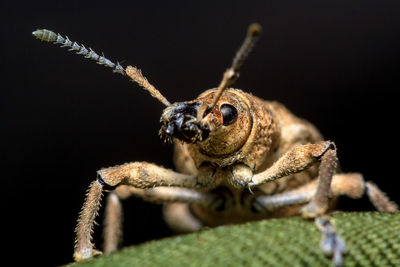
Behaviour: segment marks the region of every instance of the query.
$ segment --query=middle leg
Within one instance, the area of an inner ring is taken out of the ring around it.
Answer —
[[[381,191],[378,187],[371,182],[365,182],[363,176],[358,173],[342,173],[333,175],[331,186],[331,197],[336,197],[341,195],[345,195],[354,199],[361,198],[365,193],[378,211],[389,212],[397,212],[398,208],[396,204],[386,197],[385,193]],[[253,200],[253,208],[260,212],[266,212],[271,211],[277,208],[309,203],[315,194],[318,184],[318,180],[314,180],[309,183],[293,190],[278,194],[258,197]]]
[[[122,210],[120,202],[120,199],[125,199],[132,196],[140,197],[148,201],[156,203],[191,203],[200,205],[212,209],[216,209],[223,204],[224,200],[221,196],[212,193],[204,192],[186,188],[174,187],[158,187],[147,189],[141,189],[126,185],[122,185],[117,187],[114,191],[110,193],[107,200],[104,224],[104,232],[103,230],[104,242],[103,246],[105,253],[110,253],[116,250],[120,241],[122,240]],[[192,229],[195,222],[188,220],[193,218],[186,218],[186,224],[192,224]],[[175,206],[175,210],[168,209],[169,212],[174,212],[181,211],[181,209],[177,210]]]

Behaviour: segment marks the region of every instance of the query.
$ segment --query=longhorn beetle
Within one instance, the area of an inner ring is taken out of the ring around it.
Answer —
[[[174,144],[174,160],[177,172],[145,162],[133,162],[102,169],[97,172],[97,179],[91,183],[77,223],[74,256],[75,261],[83,261],[100,254],[92,242],[92,232],[103,191],[111,191],[108,196],[105,213],[104,240],[104,252],[109,253],[116,250],[122,234],[121,219],[122,210],[120,200],[132,196],[138,196],[150,201],[164,203],[164,212],[167,223],[177,232],[190,232],[199,230],[204,226],[212,226],[300,214],[306,218],[313,218],[322,234],[321,247],[328,256],[332,256],[335,265],[341,265],[347,247],[336,232],[333,224],[325,214],[333,208],[335,200],[339,195],[346,195],[352,198],[360,198],[365,192],[377,210],[387,212],[398,212],[398,206],[389,200],[372,182],[365,182],[360,173],[341,173],[337,165],[336,147],[333,141],[324,141],[318,130],[310,123],[292,114],[282,104],[263,100],[244,91],[230,87],[239,76],[239,70],[262,31],[260,24],[251,24],[244,41],[233,60],[231,67],[225,71],[218,88],[205,91],[195,100],[171,103],[144,77],[139,69],[129,66],[124,69],[119,63],[114,63],[79,44],[48,30],[33,31],[34,36],[42,40],[59,44],[112,69],[119,74],[126,75],[166,106],[161,116],[160,136]]]

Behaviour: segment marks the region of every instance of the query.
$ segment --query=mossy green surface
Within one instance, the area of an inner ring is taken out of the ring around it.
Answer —
[[[332,266],[331,261],[324,256],[319,246],[321,235],[312,221],[308,221],[298,217],[280,219],[272,219],[238,225],[225,226],[185,235],[149,242],[139,246],[128,247],[110,255],[102,256],[87,262],[72,265],[76,266],[231,266]],[[332,215],[336,228],[345,241],[348,248],[348,252],[344,261],[346,266],[400,266],[400,214],[390,214],[374,212],[366,212],[364,213],[339,213]]]

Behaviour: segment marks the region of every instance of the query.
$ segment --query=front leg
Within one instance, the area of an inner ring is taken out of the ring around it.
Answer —
[[[102,253],[94,249],[92,241],[92,236],[93,228],[100,204],[103,190],[109,188],[113,189],[119,185],[128,185],[143,189],[148,188],[152,188],[158,186],[173,186],[190,188],[205,187],[202,185],[212,186],[213,182],[206,172],[199,171],[199,175],[195,176],[182,174],[145,162],[135,162],[104,169],[98,171],[98,178],[91,183],[84,205],[80,213],[77,226],[75,230],[76,234],[74,257],[75,261],[82,261]]]
[[[313,164],[320,161],[319,178],[319,183],[315,194],[311,202],[300,211],[304,217],[312,217],[312,218],[325,213],[328,207],[328,200],[330,192],[330,186],[333,174],[337,165],[336,148],[333,142],[329,141],[326,141],[315,144],[310,144],[298,146],[291,150],[285,154],[267,170],[254,176],[248,185],[253,187],[290,175],[300,172],[308,168]]]
[[[202,186],[198,183],[198,179],[195,176],[178,173],[168,169],[163,168],[151,163],[143,162],[134,162],[112,167],[102,169],[98,171],[98,181],[112,187],[124,184],[144,189],[159,186],[174,186],[192,188]]]
[[[365,191],[376,208],[381,211],[394,212],[398,211],[396,204],[392,203],[376,186],[369,182],[365,183],[361,175],[354,174],[348,175],[335,175],[336,180],[331,186],[332,178],[337,165],[336,148],[332,142],[322,142],[322,143],[306,145],[297,147],[287,153],[281,158],[269,169],[257,175],[253,178],[253,184],[261,184],[292,174],[299,172],[307,168],[317,161],[321,161],[319,172],[319,179],[292,191],[272,196],[262,196],[255,199],[254,204],[264,209],[273,208],[305,203],[311,201],[300,210],[303,217],[314,218],[318,228],[321,232],[323,237],[321,242],[321,246],[324,252],[333,257],[333,262],[335,266],[341,266],[343,262],[343,256],[347,250],[344,242],[336,232],[334,225],[329,217],[321,215],[326,212],[328,205],[328,199],[331,194],[336,195],[345,194],[351,197],[356,198],[360,197]]]

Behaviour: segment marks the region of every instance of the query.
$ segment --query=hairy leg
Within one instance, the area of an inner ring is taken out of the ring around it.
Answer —
[[[370,200],[378,211],[395,213],[394,212],[399,212],[399,208],[396,203],[392,202],[385,194],[385,193],[380,190],[374,183],[370,182],[366,182],[366,192]]]
[[[325,141],[314,144],[300,145],[295,147],[286,153],[280,158],[270,167],[266,170],[260,173],[255,174],[252,178],[248,185],[251,187],[255,187],[290,175],[293,174],[298,173],[321,161],[322,157],[328,152],[326,151],[336,150],[333,142],[329,141]]]
[[[95,218],[100,205],[103,189],[114,188],[119,185],[129,185],[138,188],[144,189],[159,186],[172,186],[192,188],[202,187],[197,176],[181,174],[146,162],[135,162],[114,167],[103,169],[99,171],[97,180],[91,183],[86,199],[79,217],[76,229],[76,237],[74,255],[75,261],[83,261],[101,253],[93,248],[92,239],[92,233],[95,222]],[[200,180],[208,185],[213,185],[213,180],[207,181],[207,175],[200,176]]]
[[[256,186],[293,174],[300,172],[308,168],[315,163],[320,162],[319,177],[319,181],[318,186],[312,201],[302,209],[302,215],[305,217],[314,218],[318,215],[324,214],[328,207],[328,199],[330,192],[330,186],[332,177],[337,165],[336,148],[333,142],[329,141],[325,141],[314,144],[300,145],[287,152],[269,168],[263,172],[254,175],[248,186]]]
[[[365,182],[361,174],[353,173],[348,174],[339,174],[333,175],[330,190],[331,196],[335,197],[341,195],[346,195],[351,198],[360,198],[363,194],[367,194],[370,200],[377,210],[387,212],[397,212],[398,208],[396,204],[390,201],[381,190],[379,190],[372,182]],[[315,180],[297,189],[276,195],[266,196],[260,196],[254,199],[253,206],[256,210],[265,212],[280,207],[302,204],[304,204],[314,200],[319,188],[320,182]],[[333,223],[328,216],[318,215],[315,218],[315,222],[322,235],[321,248],[326,255],[332,257],[335,266],[341,266],[343,262],[343,256],[347,250],[345,243],[337,233]]]
[[[122,240],[122,211],[119,199],[125,199],[132,196],[140,197],[148,201],[158,203],[171,203],[178,202],[199,204],[209,208],[216,208],[223,204],[223,199],[215,194],[197,191],[192,189],[176,187],[158,187],[147,189],[142,189],[124,185],[120,185],[108,197],[105,216],[104,237],[104,253],[110,253],[116,250],[120,241]]]
[[[377,210],[387,212],[397,212],[398,208],[396,204],[389,200],[382,191],[370,182],[365,182],[362,175],[358,173],[345,173],[343,174],[337,174],[333,175],[331,186],[331,196],[334,197],[344,195],[356,199],[361,197],[365,194],[367,194],[371,202]],[[266,196],[260,196],[254,199],[253,203],[253,207],[260,212],[265,211],[269,211],[281,207],[309,203],[315,194],[318,184],[318,180],[314,180],[307,184],[293,190],[278,194]]]

